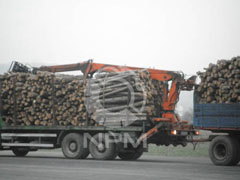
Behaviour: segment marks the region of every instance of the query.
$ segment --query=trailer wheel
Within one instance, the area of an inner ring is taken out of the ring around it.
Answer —
[[[86,159],[89,154],[89,152],[88,147],[84,147],[84,140],[82,135],[81,134],[73,133],[69,133],[64,137],[61,145],[62,151],[65,157],[71,159]]]
[[[23,157],[27,155],[29,151],[29,149],[25,148],[15,148],[11,150],[13,151],[12,152],[18,157]]]
[[[216,136],[212,141],[209,148],[209,155],[211,160],[215,165],[230,166],[236,165],[238,162],[238,148],[238,143],[236,139],[232,137],[228,136]]]
[[[89,149],[92,156],[94,158],[98,160],[111,160],[116,158],[117,154],[117,147],[115,143],[114,142],[110,142],[108,138],[106,138],[105,133],[99,133],[92,137],[92,138],[89,144]]]
[[[136,160],[142,156],[143,152],[143,148],[136,148],[138,149],[134,148],[136,149],[132,149],[132,151],[128,152],[120,152],[118,155],[120,159],[125,160]]]

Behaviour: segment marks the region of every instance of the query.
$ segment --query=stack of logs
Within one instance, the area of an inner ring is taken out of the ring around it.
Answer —
[[[48,126],[59,125],[64,126],[71,125],[75,126],[94,125],[116,125],[127,126],[135,122],[148,119],[148,117],[159,116],[162,108],[163,82],[152,80],[151,76],[147,70],[140,71],[114,72],[107,73],[107,72],[98,73],[91,79],[83,80],[83,77],[75,76],[57,75],[46,72],[38,72],[37,74],[25,73],[6,73],[1,78],[1,83],[0,92],[2,104],[1,110],[3,119],[8,125],[15,126]]]
[[[205,72],[198,72],[199,77],[200,75],[201,80],[200,84],[196,87],[196,91],[197,91],[199,95],[199,99],[200,103],[224,103],[228,104],[233,103],[240,103],[240,57],[235,57],[230,60],[220,60],[215,64],[210,64],[208,68],[205,68]]]
[[[147,119],[147,117],[157,116],[160,112],[162,99],[162,83],[158,81],[153,81],[151,78],[149,73],[145,69],[140,71],[116,72],[105,73],[100,73],[95,76],[95,79],[88,81],[87,90],[89,96],[88,100],[90,105],[88,108],[92,113],[92,117],[98,124],[111,125],[120,125],[127,126],[133,123],[137,123],[141,124],[141,121]]]
[[[26,126],[35,125],[47,126],[58,125],[66,125],[83,126],[87,116],[84,104],[84,97],[85,83],[79,77],[55,76],[53,74],[45,72],[38,72],[36,75],[28,73],[8,73],[3,75],[1,85],[1,90],[2,110],[3,120],[8,124],[13,126],[16,125]]]

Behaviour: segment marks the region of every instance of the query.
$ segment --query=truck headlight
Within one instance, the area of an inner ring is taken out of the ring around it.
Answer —
[[[177,130],[171,130],[171,134],[173,135],[177,135]]]

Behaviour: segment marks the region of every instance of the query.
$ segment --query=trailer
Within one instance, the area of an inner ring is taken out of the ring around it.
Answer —
[[[199,104],[199,95],[195,90],[194,95],[194,127],[199,130],[206,130],[211,131],[215,135],[210,135],[207,141],[211,141],[209,148],[209,156],[212,162],[216,165],[225,165],[223,166],[237,165],[240,160],[240,104]]]
[[[147,69],[151,74],[152,78],[159,81],[164,81],[166,86],[165,90],[163,107],[161,110],[161,117],[147,118],[141,121],[141,124],[128,126],[108,126],[104,124],[97,126],[93,126],[88,123],[89,120],[87,115],[85,126],[64,126],[56,125],[54,117],[53,117],[51,126],[35,126],[37,125],[21,126],[17,125],[9,126],[9,124],[5,123],[0,114],[0,150],[12,150],[16,156],[25,156],[30,151],[36,151],[40,149],[50,149],[61,148],[63,153],[66,158],[77,159],[86,159],[90,153],[93,158],[102,160],[109,159],[113,159],[117,157],[124,160],[137,160],[148,148],[148,144],[165,145],[167,146],[171,144],[175,146],[179,145],[186,146],[189,137],[198,134],[188,122],[180,120],[174,110],[181,90],[192,90],[196,78],[185,80],[180,72],[167,71],[152,69]],[[22,72],[33,73],[37,71],[59,72],[79,70],[82,72],[85,78],[92,78],[92,76],[97,70],[102,69],[108,72],[114,69],[121,72],[141,69],[143,68],[121,66],[101,64],[97,64],[90,61],[82,63],[34,68],[32,71],[23,65],[15,62],[12,67],[12,72]],[[0,97],[0,110],[3,104]],[[12,108],[16,109],[16,103]],[[0,82],[0,92],[1,90],[1,80]],[[167,86],[171,83],[171,87]]]

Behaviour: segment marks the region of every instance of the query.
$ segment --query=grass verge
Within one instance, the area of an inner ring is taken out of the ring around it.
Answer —
[[[195,150],[193,149],[193,145],[191,144],[189,144],[185,147],[179,146],[175,147],[171,145],[169,146],[163,146],[149,145],[149,151],[145,154],[151,155],[168,156],[177,156],[188,157],[186,156],[193,157],[207,157],[208,155],[208,149],[209,143],[198,143],[195,148]]]

